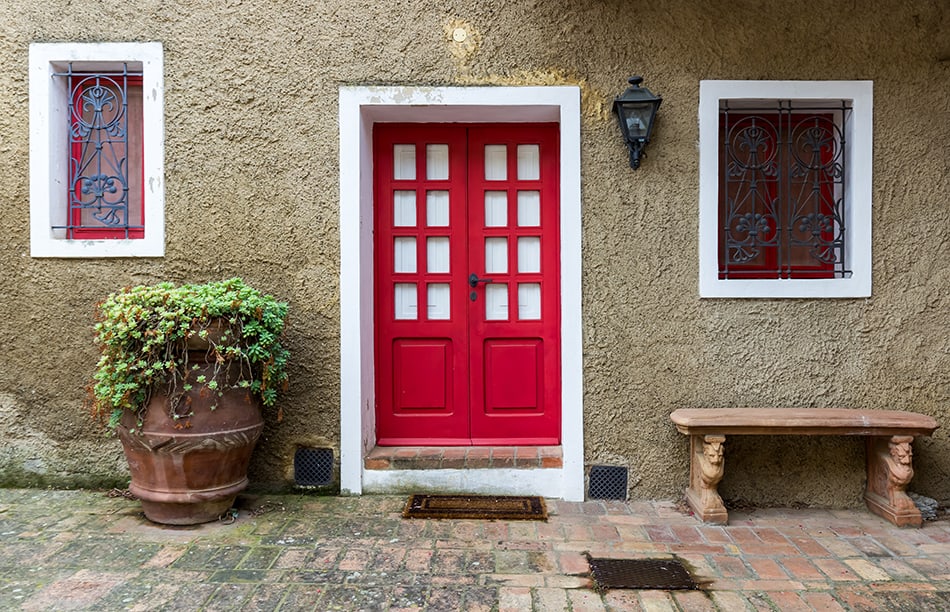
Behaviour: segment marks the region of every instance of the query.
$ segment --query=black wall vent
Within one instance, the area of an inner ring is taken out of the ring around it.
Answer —
[[[628,469],[624,467],[595,465],[590,468],[588,496],[591,499],[627,500],[628,475]]]
[[[295,484],[299,486],[326,486],[332,484],[334,469],[334,454],[331,448],[298,448],[295,453],[294,460],[294,476]]]

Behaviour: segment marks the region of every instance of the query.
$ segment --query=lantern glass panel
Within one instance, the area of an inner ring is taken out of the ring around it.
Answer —
[[[653,105],[649,103],[629,103],[621,106],[621,109],[628,139],[645,139],[649,137],[651,116],[653,112]]]

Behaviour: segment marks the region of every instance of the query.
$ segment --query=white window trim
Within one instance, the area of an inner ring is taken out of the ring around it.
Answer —
[[[873,86],[872,81],[701,81],[699,109],[700,187],[699,251],[699,291],[701,297],[766,298],[824,298],[867,297],[871,295],[872,130]],[[845,127],[848,144],[846,152],[846,198],[845,202],[847,235],[846,260],[852,272],[851,278],[831,279],[718,279],[719,230],[718,226],[719,194],[719,106],[722,99],[737,101],[772,100],[806,100],[811,101],[850,100],[852,105],[851,119]]]
[[[31,43],[29,50],[30,241],[32,257],[82,258],[87,257],[155,257],[164,255],[164,155],[163,50],[160,42],[142,43]],[[144,133],[144,239],[71,240],[51,228],[55,225],[64,225],[67,209],[68,151],[66,146],[69,103],[65,82],[52,76],[56,72],[63,71],[70,62],[96,70],[105,70],[127,62],[132,69],[142,69]]]
[[[344,493],[391,492],[420,487],[472,492],[541,495],[575,501],[584,499],[583,394],[583,353],[581,328],[580,90],[572,86],[536,87],[376,87],[341,87],[339,98],[340,149],[340,215],[341,259],[340,263],[341,387],[340,421],[341,489]],[[562,432],[563,468],[527,470],[363,470],[363,458],[375,441],[374,320],[373,301],[373,168],[372,129],[375,122],[558,122],[560,126],[560,209]]]

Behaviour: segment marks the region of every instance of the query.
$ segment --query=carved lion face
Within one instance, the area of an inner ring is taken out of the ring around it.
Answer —
[[[901,465],[910,465],[912,462],[912,448],[910,444],[911,443],[904,442],[891,445],[890,452],[891,456]]]
[[[723,457],[723,444],[720,442],[708,442],[703,445],[703,453],[708,462],[713,465],[718,465],[722,463]]]

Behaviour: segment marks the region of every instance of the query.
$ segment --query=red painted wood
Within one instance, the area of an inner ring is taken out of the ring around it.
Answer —
[[[468,341],[467,281],[465,243],[465,205],[466,148],[464,128],[418,125],[395,125],[377,124],[374,133],[375,168],[376,324],[377,442],[382,445],[467,443],[469,438],[468,395],[469,383],[463,373],[467,370]],[[449,320],[427,320],[427,282],[449,283],[451,309]],[[430,273],[426,271],[426,237],[447,237],[450,242],[450,273]],[[449,227],[426,227],[426,190],[449,191]],[[426,144],[449,144],[449,180],[426,180]],[[393,147],[397,144],[413,144],[416,148],[416,180],[397,180],[393,178]],[[397,283],[415,283],[418,307],[416,320],[396,320],[395,287]],[[413,227],[394,227],[394,203],[395,191],[416,191],[416,219]],[[395,273],[394,240],[398,237],[416,238],[416,273]]]
[[[486,287],[481,284],[476,290],[480,302],[473,303],[471,345],[471,417],[473,442],[477,444],[556,444],[560,441],[559,257],[557,128],[553,125],[485,127],[469,134],[469,197],[470,258],[474,273],[508,285],[508,318],[504,320],[486,320],[484,303]],[[519,273],[517,269],[517,238],[538,236],[541,241],[541,273]],[[541,320],[519,320],[518,315],[518,283],[539,283],[541,287]],[[540,181],[517,180],[517,148],[518,144],[538,144],[540,148]],[[506,190],[508,194],[507,227],[485,227],[484,192]],[[506,237],[508,241],[508,274],[486,273],[485,268],[485,240],[489,237]],[[487,181],[483,175],[485,145],[507,145],[507,181]],[[540,191],[540,227],[518,227],[518,190]]]
[[[376,124],[374,133],[375,167],[375,247],[377,435],[378,445],[558,444],[560,440],[560,401],[558,207],[557,125],[476,125]],[[485,240],[488,236],[508,239],[508,273],[487,275],[508,287],[509,317],[499,321],[485,321],[485,283],[472,290],[468,284],[469,273],[485,278]],[[426,227],[425,190],[448,190],[450,202],[449,227]],[[451,297],[450,320],[427,320],[426,283],[449,283]],[[521,321],[517,316],[518,283],[538,283],[541,287],[541,320]],[[425,180],[425,144],[449,144],[449,180]],[[517,190],[541,192],[541,227],[517,227]],[[428,237],[449,237],[451,270],[447,273],[427,273],[425,244]],[[541,155],[540,180],[517,181],[517,144],[539,144]],[[484,177],[484,145],[501,144],[508,146],[507,181],[486,181]],[[541,272],[517,273],[517,237],[541,238]],[[485,228],[484,191],[508,192],[508,226]],[[393,227],[395,191],[417,190],[415,227]],[[416,145],[416,180],[393,179],[393,145]],[[395,284],[416,283],[418,308],[416,320],[395,319]],[[394,240],[399,237],[416,239],[416,273],[395,273]]]

